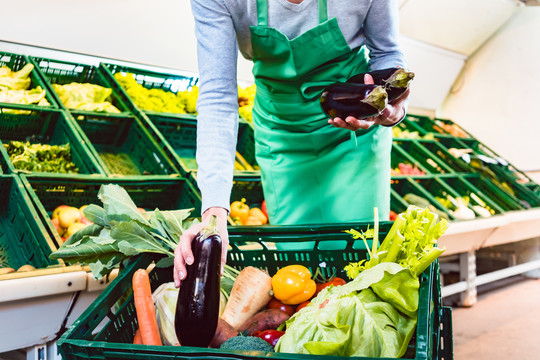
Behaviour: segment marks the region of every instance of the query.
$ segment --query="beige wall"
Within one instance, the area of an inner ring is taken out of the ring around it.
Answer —
[[[540,107],[540,7],[521,7],[513,17],[481,48],[469,59],[460,78],[456,83],[452,92],[438,112],[439,116],[453,119],[517,167],[524,170],[540,170]]]

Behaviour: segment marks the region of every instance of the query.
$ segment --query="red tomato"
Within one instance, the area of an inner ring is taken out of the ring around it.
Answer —
[[[303,302],[298,305],[296,309],[297,312],[301,310],[303,308],[310,304],[310,303],[309,299],[308,301]]]
[[[261,208],[260,208],[262,212],[263,212],[267,219],[269,218],[268,216],[266,202],[264,199],[261,205]]]
[[[331,280],[327,282],[321,284],[317,284],[317,286],[316,291],[314,296],[317,296],[321,290],[322,291],[325,288],[331,285],[336,286],[340,286],[346,284],[346,282],[344,279],[337,277],[336,277]]]
[[[284,304],[277,299],[276,298],[272,298],[272,300],[268,303],[267,308],[270,309],[277,309],[282,311],[286,313],[290,316],[292,316],[295,312],[295,307],[291,305],[288,305]]]
[[[286,331],[270,330],[266,330],[262,331],[258,331],[254,332],[253,336],[258,337],[264,340],[271,345],[275,347],[279,339],[285,332]]]

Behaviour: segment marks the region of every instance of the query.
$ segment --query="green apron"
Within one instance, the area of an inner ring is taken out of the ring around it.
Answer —
[[[344,81],[353,75],[368,71],[366,48],[350,49],[340,29],[336,18],[327,19],[327,0],[318,0],[319,16],[319,25],[291,40],[279,31],[268,26],[268,0],[257,0],[258,26],[251,26],[251,39],[253,51],[253,72],[257,88],[253,112],[255,130],[256,158],[261,169],[262,183],[271,225],[321,224],[373,220],[373,208],[378,207],[381,220],[388,220],[390,200],[390,153],[392,141],[391,128],[372,125],[370,129],[355,132],[331,126],[319,103],[319,98],[325,85],[338,81]]]

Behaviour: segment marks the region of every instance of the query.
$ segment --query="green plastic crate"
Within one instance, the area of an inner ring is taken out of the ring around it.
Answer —
[[[145,268],[158,257],[142,255],[126,267],[59,340],[57,344],[64,360],[87,359],[225,359],[345,359],[341,357],[328,357],[281,353],[243,352],[228,352],[216,349],[190,347],[156,346],[135,345],[131,344],[137,324],[133,301],[131,281],[134,272],[140,268]],[[272,275],[281,267],[291,264],[299,263],[308,267],[312,272],[322,264],[327,264],[321,270],[343,276],[342,268],[349,263],[365,257],[365,250],[354,250],[350,235],[341,232],[350,227],[288,227],[272,228],[261,231],[247,231],[230,232],[229,238],[232,249],[228,252],[228,264],[236,268],[254,266],[266,270]],[[420,277],[418,324],[415,334],[404,359],[432,359],[438,357],[441,331],[443,321],[440,297],[440,285],[437,281],[437,262],[426,270]],[[312,250],[294,251],[270,250],[264,243],[302,242],[316,242]],[[154,268],[150,273],[151,284],[153,291],[162,283],[172,281],[172,268],[162,269]],[[334,245],[338,242],[343,244],[343,250],[322,250],[329,241]],[[120,298],[127,296],[127,300],[115,311],[115,306]],[[248,243],[252,245],[250,251],[241,246]],[[384,225],[380,228],[383,233],[390,227]],[[355,228],[367,229],[367,225],[360,226],[356,224]],[[256,250],[252,244],[259,244]],[[451,349],[451,345],[446,341],[447,347]],[[100,322],[104,328],[98,329]]]
[[[30,141],[30,143],[37,143],[55,145],[61,145],[69,143],[71,149],[72,161],[78,168],[80,174],[99,174],[103,175],[104,173],[70,121],[66,118],[66,114],[59,110],[36,110],[30,115],[18,115],[6,114],[0,115],[0,139],[5,143],[12,141]],[[19,173],[27,173],[27,171],[15,169],[4,146],[0,146],[0,150],[1,154],[0,159],[4,172]],[[64,177],[76,176],[76,174],[70,174],[50,173],[42,172],[43,176]]]
[[[393,143],[393,149],[401,149],[401,154],[407,154],[408,157],[414,159],[416,163],[421,164],[422,168],[426,170],[428,174],[443,174],[452,173],[455,171],[447,164],[440,160],[438,156],[434,154],[425,147],[418,140],[395,140]]]
[[[45,97],[50,104],[50,106],[44,106],[30,105],[16,104],[0,102],[0,113],[8,113],[14,109],[30,111],[34,109],[53,109],[58,108],[58,105],[41,76],[39,72],[39,68],[35,67],[34,68],[30,75],[31,83],[28,89],[29,90],[33,89],[39,86],[46,91]],[[7,66],[13,71],[19,71],[30,61],[27,56],[0,51],[0,67]]]
[[[80,129],[80,134],[107,175],[116,176],[180,175],[173,162],[165,153],[163,149],[140,120],[135,117],[112,117],[105,115],[90,115],[74,112],[72,120],[76,123],[76,127]]]
[[[433,176],[429,176],[431,177],[415,178],[407,177],[399,179],[394,179],[391,185],[391,189],[406,203],[409,203],[403,198],[409,193],[426,199],[434,209],[447,216],[449,220],[454,220],[454,217],[450,214],[448,209],[435,199],[435,192],[426,185],[437,181],[437,177]],[[424,183],[424,186],[420,185]]]
[[[197,170],[196,156],[197,138],[197,121],[191,117],[185,116],[172,117],[159,115],[148,115],[149,119],[166,140],[172,150],[169,156],[174,158],[184,174],[188,174]],[[255,154],[255,149],[253,129],[250,124],[240,119],[237,142],[237,150],[245,159],[252,166],[256,165]],[[237,175],[247,172],[241,171],[236,171]]]
[[[102,205],[97,196],[100,188],[104,184],[113,183],[123,187],[129,194],[137,206],[149,210],[157,208],[161,210],[194,209],[192,213],[195,217],[200,215],[201,200],[195,187],[188,181],[184,179],[177,179],[143,180],[85,176],[64,180],[60,182],[55,179],[36,176],[22,175],[21,180],[49,233],[57,245],[62,243],[60,236],[51,222],[50,217],[54,209],[60,205],[66,205],[79,208],[84,205],[95,204]]]
[[[472,138],[472,135],[466,131],[460,126],[448,119],[436,118],[432,119],[426,116],[414,115],[407,115],[406,119],[408,123],[414,124],[423,134],[427,134],[431,133],[436,137],[467,138]],[[451,134],[438,124],[454,125],[462,131],[465,136],[463,137],[457,137]]]
[[[134,75],[137,82],[148,89],[159,89],[174,93],[187,90],[197,85],[198,81],[197,77],[176,74],[176,75],[130,67],[128,66],[112,64],[107,64],[101,63],[100,67],[108,78],[115,91],[122,96],[123,100],[130,106],[131,110],[137,112],[141,111],[151,115],[165,115],[171,117],[187,118],[196,119],[196,114],[190,114],[163,113],[152,111],[147,111],[138,107],[133,100],[114,78],[114,74],[119,73],[123,74],[130,73]]]
[[[55,265],[59,266],[60,262],[49,259],[49,255],[57,249],[52,239],[49,235],[22,184],[18,177],[13,175],[0,176],[0,267],[11,267],[15,269],[27,264],[39,268]]]
[[[391,163],[391,170],[399,170],[399,164],[401,163],[415,167],[422,171],[425,175],[429,175],[430,171],[424,166],[423,162],[418,161],[416,157],[412,156],[406,152],[403,148],[399,146],[397,141],[392,142]],[[392,178],[397,177],[401,177],[408,176],[410,175],[394,174],[393,173]],[[422,175],[414,175],[417,176],[424,176]]]
[[[54,96],[56,103],[65,109],[70,110],[63,104],[58,95],[52,88],[52,84],[57,84],[62,85],[69,84],[73,82],[80,83],[89,83],[102,86],[108,88],[113,88],[113,85],[99,67],[94,65],[74,63],[60,60],[50,59],[30,56],[29,59],[33,62],[35,66],[39,68],[45,79],[47,87]],[[121,113],[98,113],[110,116],[122,116],[131,115],[130,110],[124,99],[113,89],[112,93],[110,97],[110,101]],[[77,110],[88,114],[94,114],[97,112]]]
[[[464,175],[463,179],[469,183],[476,192],[480,192],[491,199],[492,203],[494,203],[498,206],[505,211],[520,210],[524,209],[517,198],[509,194],[496,185],[491,180],[477,174],[472,174],[468,175]]]

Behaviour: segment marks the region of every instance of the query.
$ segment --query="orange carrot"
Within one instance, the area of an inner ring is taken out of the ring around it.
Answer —
[[[137,330],[134,336],[133,343],[134,344],[142,344],[142,340],[141,336],[140,329],[137,329]]]
[[[149,278],[147,271],[140,269],[135,272],[132,280],[132,284],[134,293],[134,299],[139,328],[142,340],[142,344],[149,345],[162,345],[159,329],[155,313],[155,309],[153,301]]]

